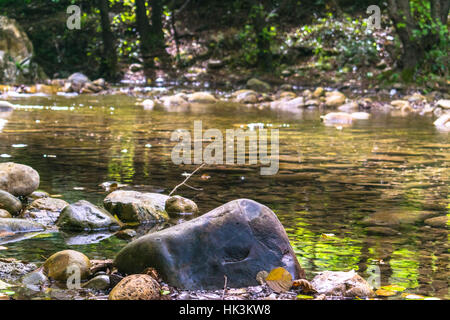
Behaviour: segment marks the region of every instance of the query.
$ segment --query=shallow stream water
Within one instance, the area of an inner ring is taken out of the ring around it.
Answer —
[[[450,148],[449,135],[435,130],[432,119],[415,115],[403,117],[375,113],[370,120],[358,121],[351,127],[337,128],[323,126],[317,110],[305,110],[298,114],[282,113],[226,103],[196,105],[180,110],[144,110],[133,97],[117,95],[113,96],[60,96],[18,97],[13,101],[18,107],[12,114],[2,116],[7,120],[0,132],[0,162],[11,161],[30,165],[39,172],[41,179],[40,188],[69,202],[85,199],[99,205],[107,194],[100,184],[106,181],[117,181],[135,190],[168,193],[184,179],[183,173],[195,170],[195,165],[174,165],[170,157],[175,142],[169,140],[174,129],[193,129],[194,120],[203,120],[203,129],[216,128],[223,132],[227,129],[248,128],[248,124],[263,123],[270,128],[278,128],[280,133],[280,167],[277,175],[261,176],[259,166],[213,165],[205,167],[188,182],[202,191],[181,187],[178,193],[195,201],[203,213],[236,198],[250,198],[265,204],[275,212],[284,226],[309,280],[321,270],[345,271],[353,269],[377,285],[397,284],[406,287],[408,292],[449,300],[449,246],[448,229],[430,228],[414,217],[423,210],[437,216],[449,214]],[[91,258],[112,258],[127,242],[108,234],[72,235],[54,232],[37,234],[24,240],[2,244],[8,249],[0,251],[0,256],[27,260],[39,264],[56,251],[71,248],[85,253]],[[397,231],[396,235],[379,235],[370,233],[364,219],[374,215],[382,216],[387,227]]]

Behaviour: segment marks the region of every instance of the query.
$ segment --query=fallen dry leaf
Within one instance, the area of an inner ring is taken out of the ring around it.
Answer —
[[[278,293],[287,292],[291,288],[293,283],[292,276],[287,270],[281,267],[272,270],[266,278],[267,285],[274,291]]]

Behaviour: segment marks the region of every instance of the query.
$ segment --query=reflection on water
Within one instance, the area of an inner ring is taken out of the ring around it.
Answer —
[[[180,128],[192,130],[194,120],[203,120],[203,128],[233,129],[252,123],[270,124],[280,130],[280,170],[276,176],[260,176],[257,166],[210,166],[202,169],[211,179],[201,179],[199,174],[191,179],[190,184],[203,190],[180,189],[183,195],[196,201],[201,211],[206,212],[228,201],[238,198],[250,198],[267,205],[275,211],[286,229],[301,263],[310,277],[322,270],[356,270],[368,279],[379,271],[381,285],[396,284],[408,287],[408,292],[450,299],[449,276],[448,229],[426,227],[422,220],[423,211],[432,216],[449,214],[449,136],[435,130],[430,119],[417,116],[395,117],[380,114],[367,121],[359,121],[352,127],[341,130],[323,126],[316,111],[308,110],[298,114],[281,114],[222,103],[210,106],[195,105],[179,113],[160,110],[146,111],[135,104],[136,100],[127,96],[85,97],[37,97],[15,100],[21,106],[9,116],[0,135],[0,153],[12,156],[1,161],[14,161],[30,165],[40,172],[42,189],[69,202],[84,199],[100,205],[106,194],[100,184],[106,181],[117,181],[137,190],[167,192],[184,179],[182,173],[192,171],[195,166],[178,166],[171,163],[170,156],[174,142],[170,141],[171,131]],[[30,239],[7,244],[8,250],[0,251],[0,256],[12,256],[40,263],[53,252],[70,247],[86,253],[92,258],[112,258],[126,242],[107,235],[69,236],[57,233],[42,233]],[[375,220],[375,226],[396,230],[393,235],[380,235],[369,231],[366,220]]]

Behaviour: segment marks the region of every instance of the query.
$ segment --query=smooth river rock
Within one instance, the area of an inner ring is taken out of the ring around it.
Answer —
[[[34,191],[39,187],[40,179],[39,174],[32,168],[28,166],[14,163],[10,162],[0,163],[0,189],[8,192],[15,196],[26,196],[30,194]]]
[[[114,287],[109,296],[109,300],[156,300],[160,298],[160,287],[159,283],[150,276],[145,274],[135,274],[124,278]]]
[[[327,296],[342,297],[372,297],[374,294],[372,289],[368,282],[361,277],[353,270],[346,272],[340,272],[326,271],[319,274],[311,281],[311,285],[319,294],[323,294]]]
[[[191,290],[200,289],[216,289],[223,288],[225,275],[228,280],[228,287],[240,287],[257,285],[256,276],[260,271],[283,267],[290,272],[294,279],[304,278],[304,271],[300,266],[289,242],[286,232],[275,214],[267,207],[252,200],[244,199],[238,199],[230,202],[190,221],[171,227],[161,231],[148,234],[130,243],[120,251],[115,260],[115,264],[121,273],[130,274],[139,273],[149,267],[154,267],[166,282],[178,288]]]
[[[23,219],[11,218],[0,218],[0,232],[22,233],[25,232],[33,232],[45,230],[44,226],[36,222]]]
[[[20,200],[8,192],[1,190],[0,191],[0,209],[3,209],[7,211],[11,214],[14,215],[18,214],[21,210],[22,208],[22,204]]]
[[[179,196],[172,196],[166,200],[165,207],[166,212],[167,212],[170,217],[176,217],[181,215],[190,214],[197,214],[198,212],[198,208],[195,202],[189,199]]]
[[[118,190],[109,194],[104,200],[104,206],[110,213],[117,216],[122,222],[158,222],[168,220],[168,216],[165,210],[165,202],[169,197],[166,195],[155,193],[143,193],[135,191]]]
[[[96,230],[117,229],[121,227],[121,223],[108,212],[104,209],[96,206],[89,202],[84,200],[82,200],[67,206],[63,209],[58,219],[57,224],[58,227],[63,230],[78,230],[87,231]]]
[[[33,201],[24,211],[20,216],[26,219],[30,219],[46,226],[50,226],[55,224],[59,216],[61,211],[69,204],[65,201],[60,199],[48,198],[40,198]]]
[[[71,250],[65,250],[56,253],[49,257],[45,262],[43,266],[45,274],[50,278],[60,281],[66,281],[74,272],[76,270],[78,271],[80,276],[80,281],[88,278],[90,274],[90,270],[91,264],[89,258],[82,253],[77,251]]]

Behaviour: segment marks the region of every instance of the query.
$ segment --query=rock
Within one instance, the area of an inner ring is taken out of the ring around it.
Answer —
[[[109,288],[110,286],[110,277],[107,275],[99,275],[95,277],[89,280],[89,281],[82,285],[83,288],[98,290],[105,290]]]
[[[410,107],[410,105],[408,101],[404,100],[393,100],[392,102],[391,100],[391,105],[398,109],[402,109],[402,110],[406,108]]]
[[[398,231],[387,227],[369,227],[366,229],[368,234],[381,235],[392,236],[401,234]]]
[[[239,90],[233,94],[235,97],[235,101],[239,103],[249,104],[253,104],[258,102],[258,99],[257,94],[255,91],[251,90]]]
[[[85,83],[89,82],[89,78],[85,75],[81,73],[77,72],[78,73],[75,73],[70,76],[69,75],[68,81],[73,84],[79,85],[81,88]]]
[[[271,90],[271,86],[267,83],[258,79],[254,78],[252,78],[247,81],[246,87],[249,89],[260,92],[266,92]]]
[[[95,86],[102,88],[100,89],[105,89],[107,85],[105,79],[101,78],[98,79],[92,82]]]
[[[332,112],[325,115],[326,116],[321,116],[321,118],[325,124],[333,124],[331,125],[337,124],[344,125],[348,125],[352,124],[354,118],[349,113],[341,112]]]
[[[137,235],[137,233],[135,230],[131,229],[124,229],[119,231],[114,235],[120,239],[127,240],[131,239]]]
[[[304,107],[305,103],[304,102],[304,98],[302,97],[297,97],[297,98],[289,100],[273,101],[270,105],[271,109],[276,109],[288,111],[295,111],[300,108]]]
[[[126,277],[119,282],[113,289],[109,295],[109,300],[156,300],[160,298],[160,286],[158,282],[148,275],[142,274],[134,274]]]
[[[189,102],[194,103],[212,104],[216,102],[217,100],[213,95],[207,92],[196,92],[192,94],[191,94],[188,99]]]
[[[66,244],[70,246],[79,245],[84,245],[98,243],[113,236],[115,234],[108,230],[106,231],[95,231],[97,232],[88,231],[84,233],[79,233],[79,231],[64,231],[60,230],[60,234]]]
[[[107,211],[94,205],[89,202],[84,200],[82,200],[65,207],[62,211],[57,222],[58,227],[63,230],[78,230],[91,231],[95,230],[118,229],[122,224]]]
[[[114,215],[116,215],[121,221],[128,222],[153,222],[164,221],[168,219],[168,216],[165,210],[165,203],[169,196],[156,193],[143,193],[134,191],[118,190],[108,195],[104,200],[104,205],[107,210]]]
[[[9,112],[13,110],[14,110],[14,105],[6,101],[4,101],[0,100],[0,112]]]
[[[22,284],[26,287],[33,290],[38,291],[40,291],[40,289],[48,280],[47,276],[44,273],[42,268],[40,268],[36,270],[30,273],[29,273],[22,278]]]
[[[436,107],[435,109],[434,107],[433,114],[434,115],[438,117],[442,116],[443,114],[443,109],[439,107]]]
[[[450,113],[448,113],[441,116],[436,120],[435,120],[433,124],[438,128],[441,129],[450,130]]]
[[[427,219],[423,222],[427,225],[438,228],[444,228],[448,226],[448,220],[449,220],[447,215],[443,215],[445,216],[441,216]]]
[[[4,16],[0,16],[0,83],[12,83],[16,84],[30,82],[34,82],[48,78],[47,77],[41,67],[34,62],[33,45],[26,33],[15,20]]]
[[[442,100],[438,100],[436,103],[437,106],[442,108],[445,109],[450,109],[450,100],[440,99]]]
[[[358,103],[351,101],[351,102],[344,104],[338,107],[337,109],[342,112],[346,112],[350,113],[354,111],[359,109]]]
[[[351,112],[351,117],[356,120],[365,120],[369,119],[371,115],[369,113],[365,112],[353,112],[352,114]]]
[[[90,267],[91,267],[89,258],[83,254],[77,251],[71,250],[65,250],[56,253],[49,257],[45,262],[43,266],[45,274],[50,278],[59,281],[65,281],[73,274],[75,270],[79,271],[80,280],[84,280],[88,278],[90,274]]]
[[[189,106],[189,102],[186,101],[183,95],[181,95],[177,94],[179,95],[169,96],[165,96],[161,98],[161,100],[164,106],[167,107],[187,107]]]
[[[320,104],[319,100],[315,99],[307,99],[309,100],[305,101],[305,107],[315,107],[319,105]]]
[[[134,73],[143,70],[143,66],[140,64],[135,63],[130,65],[129,70]]]
[[[21,210],[22,208],[22,204],[20,200],[9,193],[5,191],[1,190],[0,191],[0,209],[3,209],[7,211],[11,214],[14,215],[18,214]]]
[[[151,99],[147,99],[142,102],[142,107],[143,105],[144,110],[150,110],[150,111],[154,109],[155,104],[154,101],[150,100]]]
[[[10,162],[0,163],[0,189],[8,192],[15,196],[26,196],[30,194],[38,188],[40,182],[40,178],[38,173],[32,168],[28,166],[14,163]]]
[[[11,214],[6,210],[2,209],[0,209],[0,218],[12,218]]]
[[[346,98],[345,95],[338,91],[335,91],[331,92],[327,92],[326,94],[325,103],[327,107],[338,107],[345,103]]]
[[[61,211],[69,204],[65,201],[60,199],[48,198],[41,198],[33,201],[24,211],[21,215],[21,218],[30,219],[39,223],[46,226],[50,226],[54,224],[57,220],[59,216]]]
[[[312,95],[314,98],[318,98],[324,95],[324,89],[322,87],[318,87],[312,94]]]
[[[178,217],[179,215],[188,214],[197,214],[198,212],[198,208],[195,202],[189,199],[179,196],[173,196],[169,198],[168,198],[165,203],[165,209],[169,216],[172,217]]]
[[[294,99],[298,96],[293,92],[289,91],[283,91],[285,92],[281,92],[281,94],[279,96],[281,100],[289,100]]]
[[[47,192],[39,190],[35,191],[28,196],[35,200],[38,199],[43,198],[50,197],[50,196]]]
[[[225,64],[224,61],[216,59],[211,59],[207,61],[207,68],[210,69],[218,69],[222,68]]]
[[[304,271],[300,266],[283,227],[273,212],[268,208],[252,200],[244,199],[232,201],[197,218],[154,233],[150,233],[130,243],[121,250],[115,260],[115,264],[120,272],[128,274],[139,273],[149,267],[154,267],[167,283],[181,289],[216,289],[223,288],[224,276],[228,278],[228,287],[240,287],[257,285],[256,276],[261,270],[271,270],[277,267],[283,267],[290,272],[294,279],[304,278]]]
[[[374,295],[372,289],[366,280],[365,280],[353,270],[346,272],[340,272],[326,271],[319,274],[311,281],[311,284],[316,291],[320,294],[325,294],[326,296],[341,297],[373,297]]]
[[[45,229],[41,224],[23,219],[11,218],[4,218],[0,219],[0,231],[16,233],[31,232],[41,231]]]
[[[435,214],[432,212],[424,211],[402,210],[384,210],[382,211],[378,211],[363,219],[361,223],[364,225],[372,226],[391,227],[400,227],[403,225],[413,224],[419,222],[421,222]]]

